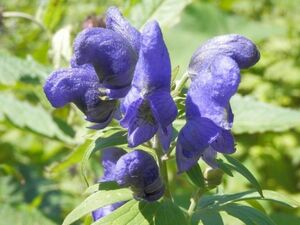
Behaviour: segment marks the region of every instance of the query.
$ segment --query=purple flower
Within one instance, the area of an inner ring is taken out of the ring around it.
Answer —
[[[115,167],[117,162],[122,155],[127,154],[125,153],[127,152],[120,148],[112,147],[114,148],[108,148],[103,150],[102,157],[102,164],[104,172],[104,174],[99,180],[99,182],[105,182],[114,181],[115,179]],[[96,210],[92,212],[92,214],[94,221],[95,221],[111,213],[116,209],[122,206],[125,202],[118,202],[113,204],[105,206]]]
[[[141,39],[139,57],[136,67],[132,83],[132,87],[121,105],[121,110],[125,115],[121,122],[122,126],[128,129],[128,142],[130,147],[135,147],[149,140],[159,131],[161,142],[165,151],[169,148],[169,145],[172,134],[172,123],[177,114],[177,108],[170,94],[171,65],[168,52],[158,23],[156,21],[146,24],[141,35],[140,41]]]
[[[55,71],[49,76],[44,86],[44,91],[51,104],[55,107],[61,107],[72,102],[86,115],[86,120],[97,124],[91,128],[100,129],[106,126],[112,119],[116,110],[117,104],[117,99],[124,97],[130,89],[138,54],[139,34],[121,15],[117,8],[110,8],[107,12],[107,16],[106,20],[107,24],[107,28],[88,28],[79,33],[74,42],[74,55],[71,62],[71,68],[63,69]]]
[[[164,193],[164,186],[160,177],[159,173],[159,169],[154,158],[146,152],[141,150],[135,150],[129,153],[120,148],[112,147],[103,150],[102,157],[102,163],[104,171],[104,175],[99,179],[99,182],[103,182],[116,181],[120,186],[125,187],[130,187],[134,193],[134,197],[139,200],[154,201],[159,199]],[[109,214],[124,204],[126,202],[119,202],[94,210],[92,214],[95,221]]]
[[[233,120],[233,115],[229,101],[232,96],[236,93],[240,80],[240,69],[249,67],[255,64],[260,58],[259,52],[254,44],[249,40],[242,36],[233,34],[216,37],[206,42],[194,53],[190,62],[188,72],[192,81],[187,94],[186,105],[186,118],[187,122],[180,132],[178,138],[176,150],[177,164],[179,172],[187,171],[202,157],[208,164],[214,167],[216,166],[215,159],[217,152],[228,154],[235,152],[234,140],[231,131]]]
[[[133,190],[135,198],[139,199],[143,199],[147,201],[155,201],[159,199],[163,194],[165,189],[159,173],[159,169],[154,158],[148,153],[144,151],[140,150],[135,150],[120,157],[116,164],[115,171],[115,179],[119,185],[125,187],[129,187]]]

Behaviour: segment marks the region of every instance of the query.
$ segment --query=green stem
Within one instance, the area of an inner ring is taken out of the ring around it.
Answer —
[[[164,154],[159,140],[158,135],[155,135],[154,140],[153,147],[155,150],[158,160],[158,162],[160,170],[160,175],[162,176],[165,187],[164,197],[170,199],[172,199],[171,193],[169,188],[168,171],[166,160],[162,160],[163,154]]]
[[[201,196],[205,193],[205,189],[201,188],[198,188],[193,194],[191,197],[190,201],[190,205],[188,211],[188,215],[191,217],[195,210],[197,206],[197,204]]]
[[[176,86],[173,92],[172,91],[172,96],[175,97],[180,94],[181,90],[184,88],[185,84],[188,80],[189,76],[188,72],[185,72],[182,76],[181,78],[176,85]]]
[[[17,18],[21,18],[29,20],[33,22],[39,26],[39,27],[47,32],[48,32],[45,26],[39,21],[34,17],[33,16],[26,13],[20,12],[10,11],[6,11],[8,12],[3,12],[2,15],[3,18],[12,18],[10,17]]]

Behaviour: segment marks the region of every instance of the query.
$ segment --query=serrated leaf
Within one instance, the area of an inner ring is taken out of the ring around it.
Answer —
[[[234,120],[233,131],[238,134],[243,133],[259,133],[268,131],[272,131],[276,132],[283,131],[300,126],[300,113],[299,111],[281,107],[273,105],[260,102],[249,96],[243,97],[239,95],[236,95],[232,98],[231,103],[232,109],[234,113]]]
[[[153,225],[154,221],[154,216],[158,209],[160,205],[160,203],[156,202],[151,203],[140,201],[142,202],[139,202],[135,200],[131,200],[119,208],[109,215],[104,217],[96,222],[92,223],[92,225],[135,225]]]
[[[140,28],[149,21],[153,20],[157,20],[162,27],[170,27],[179,22],[180,14],[186,6],[192,2],[191,0],[143,0],[133,7],[131,11],[130,17],[132,22],[136,27]]]
[[[242,163],[228,155],[224,154],[225,159],[227,160],[232,169],[233,169],[239,173],[247,179],[256,189],[260,194],[262,196],[263,196],[262,189],[260,185],[254,176]]]
[[[271,218],[267,216],[267,215],[256,209],[248,206],[236,204],[235,203],[231,203],[221,208],[225,211],[225,212],[234,217],[237,218],[242,221],[247,225],[258,225],[256,224],[263,225],[275,225],[275,224],[271,219]]]
[[[191,169],[186,172],[186,173],[188,176],[191,182],[196,186],[203,188],[205,187],[205,181],[203,175],[203,174],[199,165],[200,164],[195,164]]]
[[[218,206],[226,204],[240,201],[253,200],[263,200],[270,201],[281,204],[286,206],[295,208],[300,207],[300,203],[282,194],[273,191],[267,190],[263,190],[263,193],[264,197],[261,197],[261,196],[257,191],[251,190],[249,191],[248,191],[232,194],[217,195],[207,196],[203,196],[200,201],[199,203],[199,207],[201,208],[205,208],[210,207],[213,205]]]
[[[40,80],[44,80],[47,76],[49,72],[48,68],[42,65],[37,63],[31,59],[23,59],[1,52],[0,53],[0,84],[9,85],[13,85],[18,81],[24,78],[30,77],[31,78],[37,78]]]
[[[9,205],[5,204],[1,204],[0,211],[0,225],[7,225],[11,224],[16,225],[42,225],[40,224],[47,225],[54,225],[56,224],[46,217],[38,210],[34,208],[28,207],[27,205],[23,205],[18,207],[13,207]]]
[[[168,225],[166,224],[175,225],[186,225],[188,224],[187,219],[185,216],[183,212],[179,207],[169,200],[163,202],[162,203],[158,209],[156,214],[155,215],[155,225]]]
[[[35,106],[30,104],[27,102],[18,100],[17,98],[10,94],[2,92],[0,96],[0,106],[1,104],[0,112],[4,114],[7,119],[15,126],[22,129],[26,129],[38,134],[51,138],[56,138],[68,142],[72,142],[71,138],[59,128],[59,124],[55,121],[47,111],[39,105]],[[71,126],[68,128],[72,130]]]
[[[88,197],[71,212],[68,214],[63,223],[63,225],[67,225],[71,224],[79,219],[85,215],[95,210],[104,206],[112,204],[117,202],[126,201],[132,199],[132,192],[128,189],[123,188],[123,189],[112,190],[106,191],[100,191],[93,194]]]

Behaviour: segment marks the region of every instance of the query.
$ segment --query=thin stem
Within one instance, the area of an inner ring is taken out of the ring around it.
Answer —
[[[188,215],[191,217],[195,210],[197,206],[197,204],[200,198],[203,194],[204,192],[205,194],[205,189],[201,188],[198,188],[193,194],[191,197],[190,201],[190,205],[188,211]]]
[[[46,27],[39,21],[36,18],[29,14],[21,12],[9,11],[5,12],[3,12],[2,15],[3,18],[10,18],[12,17],[17,18],[21,18],[29,20],[33,22],[39,26],[40,28],[46,31],[47,31]]]
[[[166,165],[166,160],[162,160],[163,155],[163,151],[159,140],[158,135],[155,135],[154,140],[153,147],[155,150],[158,160],[158,162],[160,170],[160,175],[162,176],[165,187],[164,197],[170,199],[172,199],[171,193],[169,187],[168,172],[167,163]]]
[[[181,78],[176,85],[176,86],[173,92],[172,91],[172,96],[175,97],[180,94],[181,90],[184,88],[185,84],[188,80],[189,76],[188,72],[185,72],[182,76]]]

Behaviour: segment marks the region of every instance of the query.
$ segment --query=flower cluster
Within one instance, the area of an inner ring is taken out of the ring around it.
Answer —
[[[140,150],[134,150],[128,153],[120,148],[108,148],[103,150],[102,157],[102,164],[104,169],[104,173],[103,177],[99,181],[101,182],[116,181],[120,186],[125,187],[130,187],[134,194],[134,197],[139,200],[142,199],[148,201],[154,201],[159,199],[163,194],[165,189],[159,173],[159,169],[154,158],[148,153],[144,151]],[[93,212],[93,216],[94,220],[100,219],[102,217],[108,214],[117,208],[123,205],[125,202],[120,202],[98,209]]]
[[[141,32],[134,28],[121,14],[117,8],[111,6],[106,13],[105,28],[88,28],[79,33],[74,42],[74,52],[70,68],[54,71],[47,80],[44,87],[45,94],[50,102],[54,107],[61,107],[69,103],[74,103],[85,115],[87,120],[95,124],[90,128],[99,129],[106,127],[114,117],[120,121],[120,125],[128,130],[128,146],[132,148],[147,142],[155,135],[164,153],[168,153],[172,137],[172,123],[177,115],[177,107],[170,93],[171,89],[171,66],[169,54],[159,25],[156,21],[147,23]],[[245,37],[238,35],[225,35],[211,39],[198,48],[192,57],[187,71],[191,80],[186,99],[186,125],[179,131],[176,147],[176,157],[178,172],[184,172],[193,167],[201,157],[212,167],[216,166],[215,159],[217,152],[228,154],[235,151],[234,139],[231,133],[233,118],[229,100],[236,93],[240,80],[240,69],[247,68],[255,64],[259,59],[260,55],[255,45]],[[154,158],[143,150],[134,150],[127,152],[119,148],[104,149],[102,162],[104,169],[104,175],[99,182],[116,181],[121,187],[129,187],[133,190],[135,198],[139,200],[154,201],[159,199],[164,193],[165,187],[160,176],[159,168]],[[125,202],[119,202],[94,211],[93,216],[95,220],[107,215]]]

